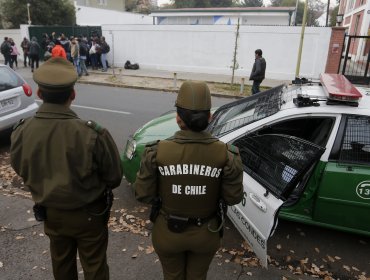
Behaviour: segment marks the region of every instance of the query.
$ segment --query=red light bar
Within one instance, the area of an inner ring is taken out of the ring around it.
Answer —
[[[358,102],[362,95],[344,75],[338,74],[333,74],[323,73],[320,77],[321,83],[324,89],[328,95],[330,100],[336,101],[353,102]]]

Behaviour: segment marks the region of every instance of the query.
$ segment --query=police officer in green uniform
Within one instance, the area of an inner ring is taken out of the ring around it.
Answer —
[[[220,223],[218,207],[220,200],[224,200],[228,206],[239,203],[242,199],[243,192],[242,181],[242,165],[238,149],[231,145],[226,144],[204,131],[210,121],[211,97],[208,87],[205,82],[195,82],[187,81],[182,84],[176,102],[177,111],[176,120],[180,129],[172,138],[147,145],[142,158],[140,170],[137,175],[135,186],[136,198],[142,202],[155,204],[158,209],[158,201],[161,201],[161,207],[155,220],[152,235],[152,242],[162,264],[164,279],[169,280],[197,280],[206,279],[208,269],[213,257],[220,245]]]
[[[35,215],[38,220],[44,220],[44,230],[50,240],[50,247],[54,279],[59,280],[78,280],[76,256],[78,250],[80,260],[84,273],[85,280],[104,280],[109,279],[106,251],[108,242],[108,233],[107,222],[109,217],[111,196],[109,190],[119,186],[122,178],[119,155],[116,145],[109,132],[92,121],[82,121],[70,108],[71,104],[75,97],[74,85],[77,79],[77,75],[72,64],[63,58],[51,58],[33,73],[33,78],[38,85],[38,96],[44,101],[34,117],[22,121],[15,127],[11,137],[11,164],[14,169],[23,179],[25,185],[29,187],[35,204]]]

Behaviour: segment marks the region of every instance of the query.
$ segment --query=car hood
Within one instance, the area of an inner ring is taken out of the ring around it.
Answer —
[[[168,138],[173,135],[175,131],[180,130],[176,122],[176,113],[174,110],[166,113],[157,118],[156,118],[151,121],[147,123],[138,130],[136,132],[133,137],[137,143],[146,143],[157,140],[162,140]]]

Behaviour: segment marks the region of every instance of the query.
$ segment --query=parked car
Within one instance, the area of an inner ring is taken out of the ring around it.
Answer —
[[[251,245],[263,265],[267,267],[267,241],[277,224],[277,214],[284,219],[370,236],[369,212],[370,208],[370,92],[363,88],[356,88],[342,75],[322,74],[320,82],[308,82],[304,84],[282,85],[252,96],[223,105],[214,112],[212,120],[207,129],[211,133],[227,143],[231,143],[239,148],[244,168],[243,176],[244,197],[241,203],[228,209],[228,216],[243,236]],[[176,130],[175,113],[171,112],[151,121],[138,130],[128,141],[121,158],[125,176],[130,183],[134,182],[145,144],[151,141],[172,136]]]
[[[32,88],[27,84],[23,78],[10,68],[5,65],[0,65],[0,132],[3,133],[11,130],[12,126],[17,123],[20,119],[29,117],[35,114],[35,113],[38,108],[38,106],[35,101],[35,98],[32,92]]]

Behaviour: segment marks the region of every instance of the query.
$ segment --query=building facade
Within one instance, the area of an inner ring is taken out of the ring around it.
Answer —
[[[348,36],[370,36],[370,30],[369,26],[370,22],[370,1],[366,0],[341,0],[338,12],[338,15],[343,15],[343,20],[340,25],[346,28],[346,46],[348,43]],[[366,61],[369,54],[370,46],[369,39],[361,38],[352,38],[350,43],[350,48],[348,49],[348,53],[353,61],[357,62]]]
[[[76,6],[82,6],[95,8],[106,9],[110,10],[121,11],[121,12],[125,11],[125,0],[72,0],[72,1],[75,5]]]
[[[198,8],[176,9],[161,9],[153,11],[150,15],[154,17],[154,23],[158,25],[216,25],[214,24],[223,25],[235,25],[239,21],[241,25],[285,25],[283,26],[291,25],[294,17],[295,7],[247,7],[243,8]]]

